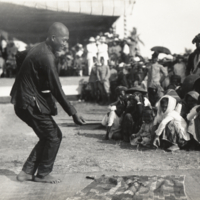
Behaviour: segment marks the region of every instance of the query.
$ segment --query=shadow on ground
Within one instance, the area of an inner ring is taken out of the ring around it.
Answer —
[[[0,176],[5,176],[10,179],[10,180],[15,181],[17,182],[16,178],[17,174],[14,174],[16,173],[12,171],[7,169],[0,169]]]
[[[96,130],[96,129],[100,130],[104,130],[106,128],[104,127],[99,123],[88,123],[84,125],[80,126],[77,125],[73,123],[58,123],[59,126],[64,127],[73,127],[77,129],[86,130]]]

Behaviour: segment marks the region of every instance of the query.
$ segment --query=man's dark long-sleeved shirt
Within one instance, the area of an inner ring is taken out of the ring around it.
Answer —
[[[15,82],[11,91],[11,103],[15,104],[15,106],[25,109],[30,105],[36,105],[42,114],[48,114],[55,115],[57,114],[57,110],[55,102],[52,96],[53,95],[63,108],[70,116],[76,113],[75,109],[65,97],[65,95],[62,89],[61,85],[56,68],[56,59],[54,55],[50,46],[46,42],[42,42],[36,46],[31,49],[28,53],[24,61],[16,78]],[[45,91],[48,90],[51,92],[45,93],[41,91]]]

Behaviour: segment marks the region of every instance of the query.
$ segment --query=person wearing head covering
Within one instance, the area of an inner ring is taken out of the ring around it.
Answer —
[[[185,119],[187,120],[187,115],[193,107],[197,106],[198,104],[199,93],[195,91],[191,91],[187,93],[184,98],[182,102],[181,116]]]
[[[156,146],[160,146],[161,144],[160,140],[168,141],[170,144],[170,148],[169,146],[168,150],[173,151],[178,149],[186,144],[186,142],[190,140],[190,136],[187,132],[187,125],[186,121],[182,118],[180,114],[181,108],[181,104],[177,104],[177,100],[173,97],[168,95],[165,95],[160,99],[156,105],[157,110],[157,114],[154,120],[154,126],[158,128],[155,131],[156,136],[153,143]]]
[[[197,105],[194,105],[194,106],[187,115],[188,127],[187,131],[188,131],[189,135],[190,133],[192,137],[190,144],[188,144],[188,147],[191,149],[199,150],[200,148],[200,99],[198,96],[198,100]]]
[[[62,139],[62,133],[52,116],[57,114],[57,109],[54,98],[55,98],[69,116],[72,116],[75,123],[82,126],[85,123],[82,117],[79,116],[76,110],[66,98],[60,82],[56,68],[56,56],[64,49],[68,47],[69,32],[67,28],[63,23],[55,22],[50,26],[46,41],[42,42],[30,49],[23,62],[11,91],[11,103],[14,104],[15,113],[19,118],[32,128],[39,139],[39,141],[35,146],[30,154],[17,178],[18,181],[24,181],[33,180],[37,182],[50,183],[57,183],[61,181],[53,177],[50,174],[53,169],[53,167]]]
[[[188,62],[186,69],[186,75],[195,74],[200,75],[200,33],[197,35],[196,35],[192,41],[193,44],[196,44],[196,49],[189,55]]]
[[[91,71],[92,68],[94,64],[93,61],[93,57],[97,57],[97,53],[98,51],[96,43],[94,37],[90,37],[89,40],[89,42],[86,46],[87,55],[88,71],[88,75],[90,75]]]

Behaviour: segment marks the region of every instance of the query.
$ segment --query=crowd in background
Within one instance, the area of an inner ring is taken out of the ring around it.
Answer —
[[[60,76],[89,76],[88,81],[82,79],[80,83],[82,90],[78,100],[98,103],[101,105],[109,105],[108,113],[103,118],[102,123],[106,128],[106,139],[124,140],[125,142],[129,142],[133,145],[140,145],[148,147],[161,147],[170,151],[181,149],[200,149],[200,96],[200,33],[191,42],[197,46],[194,52],[188,51],[183,55],[177,54],[171,54],[170,50],[165,47],[158,47],[152,48],[152,58],[146,58],[141,55],[139,45],[143,43],[137,34],[135,27],[127,38],[121,39],[114,32],[112,28],[106,33],[101,33],[95,37],[91,37],[86,40],[84,44],[77,44],[73,47],[61,52],[56,55],[58,64],[57,71]],[[15,76],[29,49],[20,53],[13,42],[1,39],[0,52],[0,61],[1,77],[11,77]]]
[[[6,40],[1,37],[0,38],[0,77],[14,77],[16,73],[16,69],[17,67],[16,63],[16,59],[15,57],[18,51],[18,49],[14,43],[14,41],[12,40]]]
[[[105,53],[98,54],[98,46],[91,57],[87,57],[92,63],[88,82],[83,82],[82,93],[79,100],[93,101],[103,105],[109,105],[108,113],[104,117],[102,121],[102,125],[106,126],[106,139],[124,140],[125,142],[129,142],[133,145],[140,145],[148,147],[161,147],[168,151],[173,151],[178,149],[193,150],[200,150],[200,99],[199,95],[200,89],[200,33],[193,39],[192,43],[197,45],[194,52],[183,55],[177,55],[165,56],[161,59],[158,58],[161,53],[168,54],[170,51],[164,47],[160,47],[154,48],[151,59],[146,59],[141,56],[137,46],[139,41],[135,40],[135,55],[130,54],[130,46],[126,43],[129,48],[129,54],[124,55],[122,49],[120,57],[114,57],[114,59]],[[91,42],[94,48],[95,40],[91,38]],[[102,38],[101,42],[105,42]]]

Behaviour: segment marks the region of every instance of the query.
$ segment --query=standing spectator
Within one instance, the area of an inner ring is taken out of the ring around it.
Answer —
[[[194,52],[193,52],[189,55],[187,67],[186,71],[186,75],[194,74],[199,75],[200,75],[200,34],[198,34],[192,41],[193,44],[196,44],[196,48]]]
[[[90,37],[89,42],[90,43],[86,45],[87,56],[88,68],[88,75],[90,75],[92,67],[94,63],[93,62],[93,57],[97,57],[97,53],[98,51],[95,41],[94,37]]]
[[[99,88],[101,94],[102,102],[103,105],[109,103],[110,99],[110,84],[109,80],[110,74],[110,70],[108,66],[106,65],[105,64],[104,57],[101,57],[100,60],[100,64],[101,64],[97,69],[98,88]]]
[[[74,62],[75,75],[78,76],[82,76],[83,74],[83,68],[82,61],[82,57],[81,57],[78,55],[76,55]]]
[[[1,54],[1,51],[0,54],[0,77],[3,76],[4,68],[5,62]]]
[[[163,66],[158,63],[158,54],[156,53],[155,52],[152,56],[152,62],[148,68],[148,72],[147,77],[148,77],[147,81],[147,85],[148,91],[149,99],[152,105],[154,106],[155,101],[154,103],[153,100],[149,97],[155,97],[155,94],[152,94],[152,92],[155,88],[158,98],[161,98],[163,95],[163,88],[161,87],[161,83],[167,76],[166,71]]]
[[[105,64],[108,65],[108,58],[109,60],[108,53],[108,45],[104,42],[106,42],[105,37],[101,37],[97,48],[98,48],[98,59],[100,60],[101,57],[104,57]]]
[[[91,92],[93,101],[97,101],[97,88],[98,90],[97,83],[98,80],[97,75],[97,70],[98,62],[97,57],[93,57],[93,62],[94,64],[91,70],[91,72],[89,78],[89,82],[91,86],[91,90],[92,90]]]
[[[155,84],[156,85],[160,85],[160,83],[164,80],[165,76],[167,76],[166,72],[164,71],[166,71],[163,66],[158,63],[158,58],[157,54],[154,53],[152,56],[152,62],[148,69],[148,81],[147,86],[149,87]],[[163,74],[163,78],[162,76]]]
[[[116,99],[115,88],[116,90],[117,85],[118,73],[116,69],[115,70],[115,65],[114,61],[111,61],[110,64],[110,79],[109,77],[110,84],[111,100],[111,101],[115,101]]]
[[[173,69],[174,75],[177,75],[181,77],[181,83],[182,83],[186,76],[186,66],[183,60],[183,57],[180,55],[178,55],[177,58],[177,62],[174,64]]]
[[[5,61],[7,60],[7,41],[3,39],[2,38],[0,45],[0,49],[2,56]]]
[[[73,61],[73,57],[71,55],[67,55],[66,60],[67,70],[68,74],[67,72],[68,76],[73,76],[74,74]]]
[[[127,45],[129,46],[129,56],[134,57],[135,57],[137,52],[139,51],[137,43],[137,40],[135,38],[131,37],[130,37],[126,40],[125,40]]]
[[[84,50],[82,44],[79,44],[79,42],[76,46],[76,55],[78,55],[79,57],[83,57],[82,56],[84,52]]]

